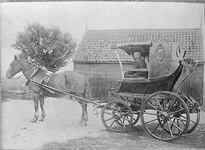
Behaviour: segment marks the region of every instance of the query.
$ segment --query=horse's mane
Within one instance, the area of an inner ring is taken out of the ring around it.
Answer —
[[[28,63],[33,65],[37,66],[37,64],[29,60],[25,59],[19,58],[20,60]]]
[[[26,62],[30,64],[43,70],[47,70],[45,67],[38,64],[29,60],[21,58],[19,58],[20,60]]]

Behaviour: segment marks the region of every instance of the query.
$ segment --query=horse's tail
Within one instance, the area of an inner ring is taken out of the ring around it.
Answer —
[[[88,79],[84,76],[85,82],[85,87],[84,94],[84,98],[91,99],[92,97],[90,86]]]

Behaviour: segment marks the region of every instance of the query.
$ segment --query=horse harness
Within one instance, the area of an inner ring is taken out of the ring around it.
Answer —
[[[50,71],[48,71],[44,77],[43,77],[39,83],[42,84],[48,85],[47,84],[49,80],[55,73]],[[39,70],[41,68],[37,67],[33,70],[35,71],[30,75],[30,77],[26,83],[25,85],[28,86],[28,85],[30,81]],[[51,92],[53,91],[48,90]],[[43,94],[43,93],[44,92],[40,93]]]
[[[46,84],[46,86],[49,80],[55,73],[53,72],[48,71],[44,77],[40,82],[42,84]]]

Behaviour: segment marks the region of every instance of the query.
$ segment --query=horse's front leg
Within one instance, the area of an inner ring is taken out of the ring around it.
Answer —
[[[38,114],[39,100],[39,96],[37,94],[33,94],[34,108],[35,109],[34,118],[30,121],[32,122],[36,122],[38,119],[39,115]]]
[[[82,108],[82,114],[81,119],[79,123],[81,126],[87,126],[88,117],[87,104],[86,102],[79,101],[80,104]]]
[[[44,121],[46,114],[45,116],[44,103],[44,96],[42,95],[39,96],[41,110],[42,111],[41,115],[41,119],[40,117],[39,121]]]

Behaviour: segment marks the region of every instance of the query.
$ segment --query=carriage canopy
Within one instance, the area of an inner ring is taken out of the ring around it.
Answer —
[[[112,47],[110,48],[115,49],[121,49],[125,51],[128,55],[132,55],[136,52],[141,52],[142,54],[144,56],[143,54],[149,53],[149,50],[152,45],[152,42],[147,42],[149,43],[132,43],[128,44],[130,43],[118,45],[112,45]]]

